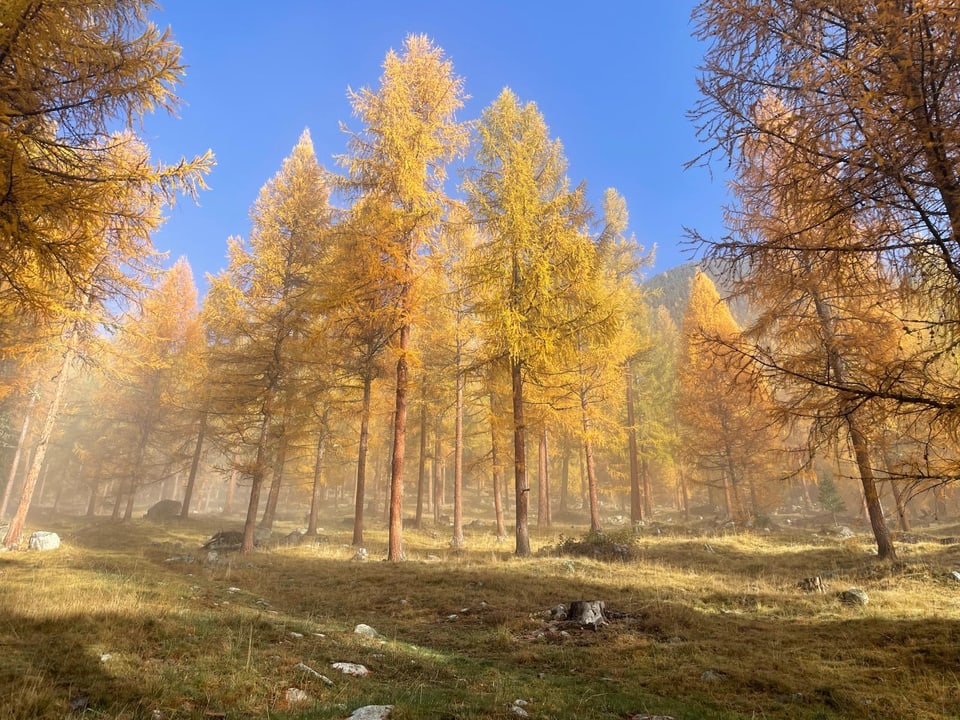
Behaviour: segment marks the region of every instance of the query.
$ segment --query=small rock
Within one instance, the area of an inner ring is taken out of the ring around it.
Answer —
[[[293,705],[303,704],[309,702],[311,698],[306,692],[298,688],[288,688],[285,693],[285,697],[288,704]]]
[[[529,712],[524,708],[529,705],[529,701],[522,699],[516,699],[511,706],[511,712],[519,717],[530,717]]]
[[[227,588],[227,592],[232,594],[234,593],[241,592],[241,589],[237,587],[233,586]]]
[[[629,716],[628,720],[675,720],[672,716],[655,715],[644,713],[640,713]]]
[[[722,673],[712,670],[708,670],[701,674],[701,680],[705,682],[721,682],[726,680],[726,675]]]
[[[839,598],[843,604],[865,606],[869,602],[867,593],[859,588],[851,588],[840,593]]]
[[[368,556],[368,552],[366,548],[360,547],[353,556],[353,560],[358,561],[363,561],[367,560]]]
[[[837,536],[841,539],[850,539],[855,537],[855,533],[848,527],[844,526],[840,526],[836,531]]]
[[[107,662],[112,659],[112,654],[110,653],[102,653],[100,657],[100,661],[103,662]]]
[[[304,637],[302,633],[297,632],[293,631],[290,631],[290,636],[295,639],[299,639]]]
[[[354,631],[355,634],[361,635],[374,638],[379,637],[379,633],[372,627],[366,624],[361,623],[356,625]]]
[[[60,545],[60,539],[56,532],[37,531],[32,534],[28,541],[28,550],[44,551],[57,549]]]
[[[949,575],[952,580],[960,582],[960,571],[953,570],[955,571],[951,571]]]
[[[393,708],[393,705],[371,705],[358,708],[352,712],[347,720],[386,720],[389,716]]]
[[[370,674],[370,670],[361,664],[344,662],[336,662],[331,664],[333,668],[340,671],[344,674],[359,677],[364,677]]]

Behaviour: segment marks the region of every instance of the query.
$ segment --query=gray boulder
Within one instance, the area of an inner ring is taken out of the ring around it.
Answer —
[[[181,511],[182,505],[179,501],[168,499],[159,501],[148,509],[145,515],[146,519],[156,522],[162,522],[178,518]]]
[[[58,549],[60,545],[60,539],[57,533],[43,531],[33,532],[28,541],[28,549],[42,551]]]
[[[840,593],[839,598],[843,604],[865,606],[869,602],[867,593],[862,589],[853,587]]]

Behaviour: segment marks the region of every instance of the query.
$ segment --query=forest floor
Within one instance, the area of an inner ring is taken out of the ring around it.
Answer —
[[[200,517],[186,522],[115,524],[65,516],[48,516],[29,525],[61,535],[60,549],[0,553],[0,715],[8,720],[55,718],[201,719],[205,720],[345,718],[362,705],[393,705],[391,720],[510,718],[718,718],[903,718],[932,720],[960,717],[960,580],[960,545],[937,542],[958,529],[936,526],[898,543],[898,563],[879,562],[868,532],[843,539],[831,528],[724,531],[665,524],[583,541],[584,527],[565,524],[531,532],[535,558],[515,558],[512,540],[497,542],[488,526],[467,528],[465,549],[450,549],[448,528],[404,531],[406,562],[383,563],[386,535],[381,527],[366,532],[368,559],[358,561],[345,518],[333,520],[323,531],[323,542],[264,548],[246,556],[227,552],[209,558],[201,544],[218,530],[239,529],[242,521]],[[578,600],[604,600],[609,623],[595,629],[550,619],[551,608]],[[870,598],[867,605],[844,605],[839,594],[855,586]],[[368,676],[347,675],[331,665],[342,661],[364,665]],[[804,592],[797,583],[818,575],[826,592]],[[375,628],[375,637],[354,632],[359,623]],[[274,538],[295,528],[281,523]]]

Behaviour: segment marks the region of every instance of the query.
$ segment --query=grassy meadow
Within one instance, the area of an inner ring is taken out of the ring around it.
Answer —
[[[405,532],[406,562],[387,564],[385,531],[367,531],[368,560],[355,561],[350,530],[340,517],[323,529],[326,542],[265,548],[247,556],[227,552],[211,563],[199,546],[217,530],[239,528],[241,521],[202,517],[188,522],[115,524],[52,516],[27,528],[58,531],[64,543],[57,551],[0,553],[0,715],[8,720],[44,718],[241,719],[345,718],[364,704],[393,704],[392,720],[502,718],[610,718],[902,718],[935,720],[960,716],[960,584],[949,573],[960,568],[960,546],[935,542],[932,534],[949,535],[953,528],[925,529],[924,541],[898,544],[899,564],[878,563],[866,531],[844,541],[828,528],[725,533],[686,530],[672,525],[615,538],[633,549],[633,559],[604,560],[545,552],[532,559],[513,558],[511,541],[498,544],[489,528],[468,528],[466,550],[450,550],[448,529]],[[574,600],[605,600],[610,623],[595,630],[551,622],[545,611]],[[557,524],[548,532],[533,529],[534,551],[542,550],[584,535],[583,527]],[[843,605],[837,594],[855,585],[869,593],[868,606]],[[336,662],[361,663],[371,671],[367,677],[348,676],[330,666]],[[827,585],[824,594],[802,592],[797,581],[818,574]],[[359,622],[377,629],[378,638],[353,632]],[[275,527],[275,538],[295,527]]]

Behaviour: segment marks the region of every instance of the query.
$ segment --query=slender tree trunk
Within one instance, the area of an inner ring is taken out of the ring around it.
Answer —
[[[454,490],[454,509],[452,547],[460,549],[464,545],[463,522],[463,424],[464,388],[464,375],[461,365],[460,350],[458,346],[457,355],[457,362],[455,412]]]
[[[496,535],[498,541],[504,540],[506,534],[504,520],[503,497],[503,482],[500,465],[500,456],[499,441],[495,423],[496,411],[495,393],[491,388],[490,395],[491,458],[493,482],[494,505],[496,522]]]
[[[206,428],[207,420],[207,416],[204,411],[201,416],[197,439],[193,454],[189,473],[185,489],[180,516],[184,520],[188,519],[198,471]]]
[[[264,512],[259,526],[265,529],[272,529],[276,516],[283,479],[283,473],[286,461],[286,456],[288,445],[288,439],[286,429],[287,422],[285,413],[280,429],[281,433],[277,449],[271,481]]]
[[[514,452],[515,488],[516,520],[516,547],[515,554],[521,557],[531,556],[528,522],[528,502],[529,488],[527,482],[525,456],[525,432],[522,365],[519,359],[511,358],[511,372],[513,392]]]
[[[639,464],[639,457],[635,413],[634,384],[633,371],[631,361],[625,362],[626,416],[628,442],[629,472],[631,495],[631,523],[635,525],[643,521],[644,517]]]
[[[245,554],[253,551],[255,542],[256,517],[258,512],[260,495],[265,473],[267,439],[272,418],[272,415],[265,402],[262,414],[262,422],[258,440],[256,454],[251,475],[251,486],[247,512],[244,527],[244,531],[241,552]]]
[[[570,444],[566,439],[563,443],[563,450],[561,464],[561,482],[560,493],[559,510],[563,513],[568,510],[569,471],[570,459]]]
[[[410,326],[406,321],[400,328],[399,337],[399,357],[397,363],[396,405],[394,419],[394,436],[389,495],[390,503],[388,551],[387,557],[388,561],[396,562],[404,559],[402,543],[402,513],[403,481],[407,415],[406,402],[408,386],[408,360],[407,355],[409,342]],[[403,302],[404,308],[408,302],[405,291]]]
[[[72,339],[70,338],[68,348],[64,354],[59,373],[47,411],[44,423],[41,429],[33,455],[32,460],[21,490],[17,509],[9,524],[3,545],[9,548],[19,546],[26,519],[45,458],[46,451],[58,416],[66,384],[67,375],[76,353]]]
[[[239,472],[236,468],[233,468],[229,477],[224,505],[222,513],[226,515],[232,514],[235,493],[236,489],[237,479]]]
[[[357,546],[363,545],[363,523],[366,463],[369,439],[369,423],[372,381],[372,377],[366,376],[364,379],[360,423],[360,432],[357,467],[357,472],[355,496],[355,512],[352,545]]]
[[[94,470],[91,482],[91,489],[85,515],[89,518],[95,517],[97,508],[98,494],[100,487],[100,476],[102,469],[102,460],[98,460]]]
[[[645,451],[641,457],[640,466],[640,473],[641,483],[643,490],[642,495],[644,512],[644,516],[648,519],[652,518],[653,512],[653,491],[649,459],[648,461]]]
[[[442,505],[442,488],[441,465],[442,442],[440,418],[437,418],[434,430],[434,439],[433,474],[432,488],[433,494],[433,516],[435,526],[439,524]]]
[[[537,527],[549,526],[549,510],[547,460],[547,443],[546,428],[543,424],[538,440],[538,496],[537,519]]]
[[[33,409],[40,391],[38,384],[30,393],[30,399],[24,414],[22,423],[7,482],[0,507],[0,519],[6,516],[10,498],[20,464],[20,460],[26,441],[32,417]]]
[[[318,439],[316,451],[311,502],[306,535],[317,535],[319,508],[323,486],[323,474],[326,439],[326,431],[321,429]]]
[[[602,529],[599,511],[598,491],[593,448],[591,437],[592,431],[585,391],[581,393],[582,426],[583,432],[583,443],[586,466],[590,515],[590,531],[599,533]]]
[[[127,501],[123,518],[123,522],[129,522],[132,520],[138,483],[138,479],[142,474],[142,470],[146,453],[147,446],[151,432],[150,428],[143,428],[140,441],[138,445],[135,463],[129,475]]]
[[[882,560],[895,560],[897,555],[884,518],[870,459],[870,454],[866,437],[859,427],[853,411],[849,411],[845,418],[861,480],[864,497],[873,532],[878,548],[878,557]]]
[[[418,466],[417,497],[416,506],[415,527],[422,530],[422,524],[424,505],[424,496],[426,488],[427,434],[428,430],[427,417],[427,404],[425,399],[421,400],[420,422],[420,436]]]

